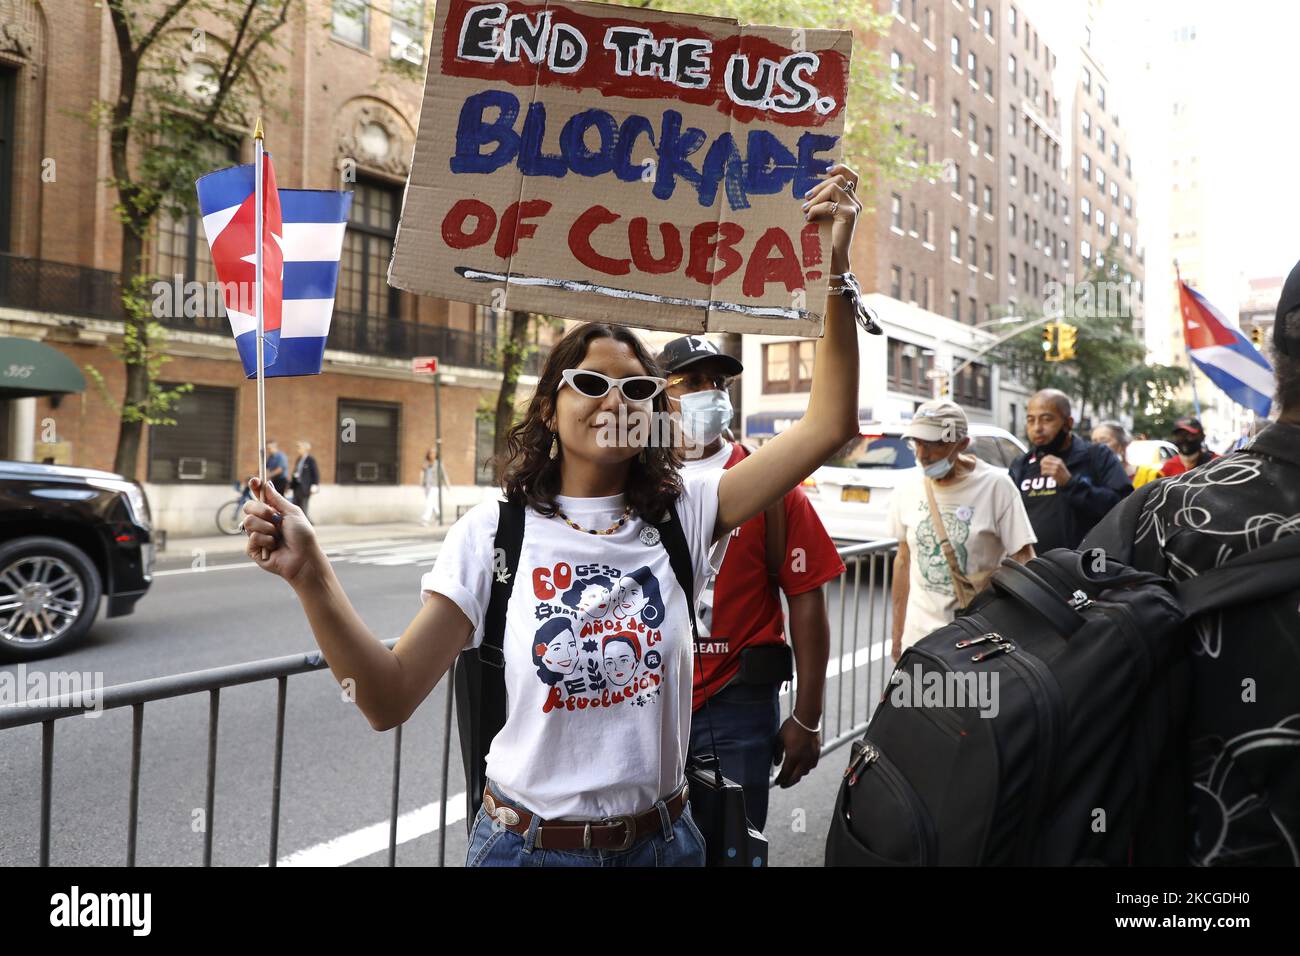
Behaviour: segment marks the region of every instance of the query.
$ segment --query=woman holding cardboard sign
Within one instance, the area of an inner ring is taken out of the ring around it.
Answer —
[[[451,527],[433,570],[422,579],[423,607],[391,651],[375,638],[351,605],[302,512],[271,489],[245,506],[249,556],[293,586],[333,675],[354,687],[355,701],[376,731],[404,723],[465,650],[477,648],[484,675],[503,662],[507,709],[486,758],[487,788],[472,827],[468,865],[703,865],[705,848],[687,807],[684,769],[691,720],[694,601],[722,557],[731,531],[778,500],[858,432],[856,321],[870,324],[847,266],[858,211],[856,173],[838,165],[804,199],[805,217],[832,223],[831,289],[805,418],[731,469],[683,478],[671,445],[644,446],[607,440],[610,415],[668,411],[663,380],[639,337],[624,327],[590,323],[573,328],[552,351],[523,420],[510,431],[504,502],[481,503]]]

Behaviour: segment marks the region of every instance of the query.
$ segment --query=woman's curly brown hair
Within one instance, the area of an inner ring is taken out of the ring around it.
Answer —
[[[553,412],[563,370],[578,367],[585,359],[591,340],[609,337],[628,346],[649,375],[662,375],[650,353],[635,334],[623,326],[600,323],[585,323],[568,332],[549,354],[524,418],[508,431],[501,484],[508,501],[526,505],[548,518],[557,512],[555,496],[559,493],[563,448],[554,460],[549,455],[553,435],[545,423]],[[682,492],[679,454],[671,447],[653,443],[644,448],[644,463],[639,455],[632,459],[624,492],[634,514],[648,522],[659,522]],[[653,411],[663,413],[669,412],[666,391],[661,391],[653,400]]]

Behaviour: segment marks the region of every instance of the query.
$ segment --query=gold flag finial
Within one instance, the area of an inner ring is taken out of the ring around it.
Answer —
[[[259,115],[257,119],[255,130],[253,135],[255,140],[260,140],[264,138],[262,119]]]

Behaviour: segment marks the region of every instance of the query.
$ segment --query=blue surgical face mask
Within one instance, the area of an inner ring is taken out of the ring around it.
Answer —
[[[707,390],[684,394],[680,400],[683,431],[689,440],[698,444],[707,445],[715,441],[732,418],[733,409],[728,393],[721,390]]]
[[[924,474],[928,477],[936,480],[944,478],[951,472],[956,463],[950,458],[945,458],[923,467]]]

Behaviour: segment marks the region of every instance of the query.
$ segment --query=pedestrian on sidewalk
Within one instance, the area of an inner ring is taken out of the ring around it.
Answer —
[[[1107,447],[1095,444],[1073,434],[1074,421],[1069,398],[1057,389],[1044,389],[1034,394],[1027,405],[1026,426],[1032,448],[1012,463],[1009,473],[1021,496],[1037,540],[1036,549],[1041,554],[1057,548],[1076,548],[1087,532],[1121,500],[1133,491],[1133,485],[1116,456]]]
[[[420,519],[420,523],[427,526],[436,512],[439,524],[443,521],[438,506],[439,476],[437,472],[438,464],[434,447],[427,450],[421,472],[421,486],[425,494],[425,507]]]
[[[1205,446],[1205,431],[1199,419],[1188,416],[1177,420],[1172,431],[1171,439],[1178,448],[1179,454],[1167,460],[1161,468],[1161,476],[1172,477],[1183,473],[1220,457]]]
[[[807,411],[799,421],[732,468],[682,475],[675,448],[647,442],[654,429],[609,427],[611,422],[669,412],[664,379],[639,337],[622,324],[583,323],[570,330],[548,355],[524,418],[510,430],[503,486],[507,514],[522,520],[522,545],[504,617],[505,721],[486,754],[489,783],[468,844],[467,865],[702,866],[706,849],[688,808],[685,775],[693,696],[692,609],[710,575],[720,568],[732,531],[773,505],[858,432],[858,323],[867,323],[847,266],[858,211],[856,173],[837,164],[805,200],[806,219],[831,224],[830,272],[844,283],[828,296]],[[502,505],[491,500],[476,506],[451,527],[432,571],[422,579],[423,607],[390,651],[359,618],[300,510],[274,492],[245,504],[249,557],[291,583],[336,680],[349,682],[360,710],[377,731],[403,724],[466,650],[482,643],[493,582],[500,571],[493,545]],[[683,560],[675,572],[668,547]]]
[[[311,454],[311,443],[300,439],[297,443],[297,457],[295,461],[291,483],[294,501],[304,512],[305,517],[308,513],[308,504],[310,499],[319,489],[319,471],[316,460]]]
[[[1148,465],[1132,465],[1127,458],[1127,451],[1130,444],[1130,436],[1123,424],[1117,421],[1103,421],[1093,428],[1091,438],[1093,443],[1104,445],[1115,453],[1135,489],[1161,477],[1158,470]]]
[[[282,496],[287,495],[289,484],[289,463],[286,455],[279,450],[278,442],[271,440],[266,445],[267,452],[266,471],[268,479],[277,492]]]
[[[914,452],[918,465],[895,489],[888,502],[891,533],[899,542],[892,575],[891,598],[893,613],[891,656],[897,662],[904,649],[953,619],[984,586],[1006,556],[1023,564],[1034,557],[1036,537],[1020,497],[1007,473],[970,454],[969,419],[958,404],[935,399],[918,407],[904,433]]]
[[[769,777],[774,763],[780,763],[777,785],[791,787],[817,766],[820,757],[822,702],[831,639],[823,585],[843,573],[844,562],[801,488],[797,487],[734,532],[721,568],[706,584],[697,607],[698,663],[695,669],[690,756],[716,753],[723,775],[743,787],[748,821],[760,832],[765,827],[769,798]],[[700,336],[684,336],[668,342],[656,360],[668,376],[666,389],[672,409],[681,413],[683,440],[691,444],[682,466],[684,476],[736,466],[755,450],[723,437],[733,413],[726,386],[743,371],[742,363]],[[797,693],[790,718],[780,721],[781,686],[797,673]],[[788,645],[780,594],[785,593],[790,611]],[[718,838],[707,821],[698,821],[707,842]]]

